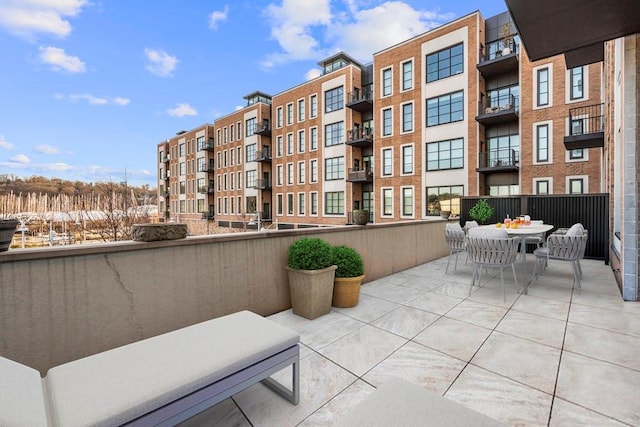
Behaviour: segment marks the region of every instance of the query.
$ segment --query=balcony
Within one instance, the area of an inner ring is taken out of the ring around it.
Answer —
[[[497,150],[493,150],[479,153],[479,165],[476,171],[479,172],[489,173],[512,172],[517,172],[519,169],[519,152],[513,149],[501,149]]]
[[[262,178],[258,178],[260,179],[256,179],[253,188],[261,190],[269,190],[272,188],[270,179]]]
[[[214,214],[209,212],[205,212],[203,213],[202,214],[202,219],[208,220],[209,221],[213,221],[215,218]]]
[[[213,152],[214,150],[214,140],[213,138],[209,138],[208,142],[206,142],[200,145],[199,148],[200,151],[206,151]]]
[[[262,136],[266,136],[270,137],[272,134],[271,128],[269,120],[264,119],[262,123],[258,123],[256,126],[255,133]]]
[[[518,98],[513,95],[509,95],[495,99],[489,99],[483,102],[479,102],[478,116],[474,117],[476,121],[485,126],[505,123],[518,120]]]
[[[373,83],[360,89],[356,89],[348,94],[346,106],[356,111],[361,112],[367,112],[373,110]]]
[[[262,149],[256,153],[255,161],[258,162],[272,162],[271,147],[267,146],[266,147],[262,147]]]
[[[475,66],[485,79],[488,79],[496,76],[518,71],[519,67],[519,52],[520,46],[516,42],[512,40],[506,43],[501,40],[489,44],[485,47],[481,48],[479,54],[479,63]]]
[[[373,172],[371,168],[363,169],[359,169],[349,168],[348,170],[347,181],[355,183],[369,183],[373,182]]]
[[[604,147],[604,103],[574,108],[569,110],[569,135],[564,137],[564,146],[568,150]]]
[[[164,193],[164,197],[167,198],[171,197],[170,196],[170,191],[168,190],[167,189]]]
[[[347,133],[347,137],[346,144],[348,145],[360,147],[371,147],[373,143],[373,128],[363,128],[360,127],[349,130]]]

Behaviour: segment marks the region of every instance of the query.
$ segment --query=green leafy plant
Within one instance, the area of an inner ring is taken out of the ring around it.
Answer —
[[[333,265],[333,249],[331,245],[322,239],[305,237],[294,242],[288,249],[288,266],[293,269],[300,270],[317,270],[326,268]]]
[[[338,267],[335,273],[335,277],[357,277],[364,274],[364,267],[362,259],[359,253],[352,248],[343,245],[334,247],[332,251],[333,255],[333,264],[337,265]]]
[[[486,199],[480,199],[469,211],[469,215],[472,219],[482,223],[486,222],[490,218],[491,218],[494,213],[495,209],[491,207]]]

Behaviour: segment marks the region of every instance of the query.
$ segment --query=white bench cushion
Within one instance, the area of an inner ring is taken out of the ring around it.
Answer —
[[[48,425],[45,400],[42,380],[38,371],[29,367],[2,357],[0,357],[0,426],[7,427],[35,426],[39,427]]]
[[[97,354],[50,369],[45,380],[50,394],[51,416],[56,425],[68,427],[92,425],[120,425],[251,365],[297,344],[300,336],[287,328],[251,312],[242,311]]]

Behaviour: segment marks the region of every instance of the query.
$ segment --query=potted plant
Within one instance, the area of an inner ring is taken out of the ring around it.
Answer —
[[[288,261],[287,268],[293,313],[311,320],[330,312],[333,292],[334,275],[337,268],[333,263],[333,247],[322,239],[305,237],[294,242],[288,249]]]
[[[469,216],[474,220],[482,224],[486,222],[494,214],[495,208],[491,207],[486,199],[479,199],[476,203],[469,211]]]
[[[333,262],[337,267],[334,281],[332,305],[336,307],[352,307],[358,304],[361,283],[364,278],[364,267],[362,259],[359,253],[352,248],[342,245],[333,248]]]

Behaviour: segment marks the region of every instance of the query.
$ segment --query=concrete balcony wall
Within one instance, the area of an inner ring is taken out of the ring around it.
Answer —
[[[45,372],[51,367],[92,354],[243,309],[267,315],[291,308],[286,269],[287,247],[302,236],[319,237],[334,245],[343,244],[353,247],[362,254],[367,282],[446,255],[448,251],[444,239],[444,221],[418,221],[395,224],[257,232],[199,237],[149,243],[128,241],[119,243],[9,251],[0,254],[0,354]]]

